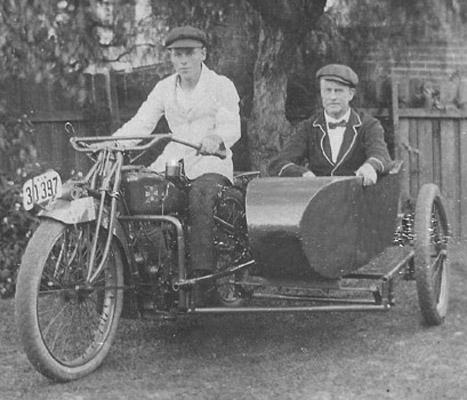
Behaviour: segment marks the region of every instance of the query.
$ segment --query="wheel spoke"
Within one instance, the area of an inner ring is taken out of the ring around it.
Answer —
[[[56,277],[58,273],[60,264],[61,264],[63,255],[64,255],[65,249],[65,241],[62,241],[60,248],[59,254],[55,263],[55,267],[54,270],[53,277]]]
[[[81,229],[78,234],[78,238],[77,239],[74,247],[71,251],[71,253],[68,258],[67,267],[68,268],[71,266],[74,260],[78,253],[79,245],[82,239],[83,232]],[[72,244],[71,239],[67,240],[71,234],[70,232],[69,234],[65,235],[65,239],[70,247],[70,241]]]
[[[57,349],[56,342],[61,339],[63,342],[65,334],[64,336],[64,332],[62,328],[64,323],[63,321],[60,321],[60,323],[55,331],[54,330],[55,333],[52,338],[52,340],[48,340],[47,339],[47,335],[44,336],[44,340],[47,340],[50,351],[52,351],[52,353],[57,353],[56,349]]]
[[[44,338],[45,337],[47,336],[50,329],[53,325],[61,316],[64,312],[66,308],[67,304],[63,304],[60,310],[52,317],[51,322],[50,320],[42,330]]]
[[[243,193],[235,189],[232,190],[226,189],[223,193],[215,209],[215,224],[214,240],[217,256],[217,271],[222,271],[231,266],[237,264],[249,256],[246,232],[246,224]],[[216,281],[218,301],[225,306],[237,306],[243,303],[246,297],[242,288],[234,283],[239,279],[241,280],[248,271],[244,271],[231,276],[227,276]]]
[[[431,274],[431,278],[433,285],[433,290],[437,305],[442,300],[441,296],[443,295],[442,290],[443,281],[444,263],[446,256],[446,236],[445,232],[442,232],[443,228],[441,221],[440,211],[437,204],[435,202],[432,207],[431,226],[431,242],[437,254],[432,255]]]
[[[448,290],[449,284],[448,279],[449,261],[447,256],[449,232],[447,219],[438,186],[431,184],[425,184],[421,188],[417,198],[415,217],[415,236],[416,240],[415,255],[416,281],[420,307],[425,321],[430,325],[438,325],[442,323],[447,313],[448,301]]]
[[[113,264],[111,260],[105,264],[104,269],[93,287],[89,288],[83,284],[90,255],[90,244],[92,240],[91,226],[83,226],[77,231],[70,227],[66,229],[64,234],[58,239],[50,252],[41,277],[41,288],[39,294],[42,300],[38,302],[37,310],[40,328],[44,343],[52,355],[60,362],[69,366],[79,365],[87,362],[95,356],[102,346],[105,340],[116,300],[115,290],[118,286],[111,268]],[[97,246],[96,257],[97,263],[103,258],[103,246],[100,241]],[[114,257],[112,252],[108,258]]]

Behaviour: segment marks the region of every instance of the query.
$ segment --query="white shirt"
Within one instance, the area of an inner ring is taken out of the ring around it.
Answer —
[[[174,136],[186,141],[198,144],[205,136],[215,134],[222,138],[227,149],[227,157],[223,160],[214,156],[205,156],[197,155],[197,151],[186,146],[172,142],[167,145],[163,152],[150,167],[158,171],[164,171],[166,163],[171,160],[184,160],[185,172],[188,178],[194,179],[205,173],[219,173],[233,181],[233,174],[232,153],[230,149],[240,137],[239,97],[233,83],[227,77],[219,75],[209,69],[203,64],[199,81],[193,90],[188,94],[183,91],[178,84],[179,78],[176,73],[157,83],[145,102],[141,105],[134,117],[112,134],[118,136],[142,136],[149,135],[154,129],[160,119],[164,114]]]
[[[196,90],[183,90],[180,84],[180,80],[178,79],[177,78],[176,87],[176,94],[175,92],[177,102],[186,110],[191,110],[194,106],[196,102]]]
[[[343,140],[343,138],[345,131],[346,127],[345,126],[332,129],[329,128],[329,122],[336,123],[340,122],[343,120],[347,123],[350,117],[351,109],[350,111],[350,107],[347,112],[340,118],[336,119],[328,115],[326,112],[324,113],[326,122],[328,135],[330,143],[331,151],[331,158],[334,163],[338,160],[337,159]]]

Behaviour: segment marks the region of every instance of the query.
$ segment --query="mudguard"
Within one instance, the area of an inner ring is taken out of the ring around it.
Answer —
[[[57,199],[51,208],[42,210],[37,214],[41,218],[48,218],[56,220],[68,225],[89,222],[97,219],[99,203],[94,197],[84,197],[74,200]],[[117,238],[120,247],[124,255],[124,278],[125,286],[134,287],[133,277],[135,274],[135,268],[125,232],[120,222],[115,219],[113,235]],[[136,318],[138,314],[136,303],[136,299],[133,291],[126,291],[125,293],[122,313],[122,317],[127,318]],[[105,208],[102,220],[102,224],[106,229],[109,224],[109,211]]]
[[[70,200],[57,199],[51,208],[42,210],[37,214],[41,218],[48,218],[56,220],[68,225],[88,222],[96,220],[97,216],[99,203],[94,197],[84,197],[79,199],[68,201]],[[121,225],[117,219],[114,225],[114,234],[120,242],[128,260],[130,255],[127,241],[125,233]],[[109,222],[109,211],[104,209],[102,224],[104,228],[108,228]]]
[[[39,217],[50,218],[62,222],[67,225],[88,222],[95,220],[97,215],[97,205],[96,200],[92,197],[85,197],[74,200],[70,200],[58,199],[49,207],[40,211],[38,214]]]

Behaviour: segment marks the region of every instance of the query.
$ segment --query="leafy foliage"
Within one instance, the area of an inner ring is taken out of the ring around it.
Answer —
[[[22,254],[36,222],[35,217],[21,208],[21,185],[31,172],[39,166],[35,163],[36,153],[33,141],[33,128],[31,122],[24,116],[12,117],[2,113],[0,117],[0,151],[2,155],[2,173],[0,173],[0,297],[6,297],[12,294],[14,289],[16,273],[20,263]]]
[[[97,31],[102,22],[96,19],[95,10],[96,0],[5,0],[0,3],[0,75],[3,79],[11,77],[22,78],[33,76],[37,83],[45,80],[60,81],[65,90],[71,95],[75,95],[76,87],[68,82],[76,81],[76,77],[90,64],[99,64],[104,60],[103,48],[99,43]],[[117,16],[113,20],[115,32],[114,41],[121,45],[125,45],[127,36],[123,34],[124,18],[128,18],[128,1],[120,0],[121,7],[115,7]]]
[[[360,35],[352,35],[353,46],[358,52],[358,47],[365,43],[378,41],[379,42],[389,41],[393,47],[404,46],[410,42],[412,44],[418,40],[435,39],[445,39],[444,35],[450,30],[446,23],[446,14],[450,12],[459,13],[451,0],[440,1],[436,0],[414,0],[409,2],[402,0],[382,0],[378,1],[364,0],[356,2],[348,0],[336,0],[330,12],[342,27],[353,27],[355,33],[360,26]]]
[[[196,26],[205,30],[208,34],[213,25],[224,23],[227,9],[233,5],[232,0],[220,0],[216,1],[210,0],[185,0],[176,2],[168,0],[152,0],[152,6],[154,14],[165,15],[167,24],[172,26],[188,24]]]
[[[221,56],[222,48],[221,38],[217,33],[215,27],[224,24],[230,8],[237,6],[232,0],[184,0],[180,1],[162,0],[151,0],[152,9],[154,14],[164,17],[164,26],[173,28],[172,27],[184,25],[191,25],[202,29],[208,35],[210,61],[215,64]]]
[[[11,1],[3,2],[0,16],[1,20],[2,54],[2,75],[11,74],[23,77],[34,70],[37,82],[56,73],[70,73],[82,69],[91,56],[94,47],[85,32],[90,32],[91,28],[89,24],[90,19],[86,17],[86,7],[77,2],[57,1]]]
[[[14,293],[15,280],[21,257],[31,234],[36,225],[36,219],[21,208],[21,185],[9,180],[4,176],[0,174],[0,230],[1,234],[0,239],[0,297],[7,297]]]

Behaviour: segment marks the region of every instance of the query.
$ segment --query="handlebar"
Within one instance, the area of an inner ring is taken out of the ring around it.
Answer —
[[[152,136],[137,136],[133,137],[121,136],[107,136],[85,137],[73,137],[69,140],[72,146],[78,152],[92,153],[104,149],[124,151],[143,151],[150,148],[160,141],[166,139],[192,148],[198,151],[201,151],[201,145],[182,140],[175,137],[171,134],[157,134],[145,144],[139,144],[121,147],[119,142],[126,141],[137,141],[148,140]],[[213,153],[205,154],[203,155],[212,155],[224,159],[226,158],[226,151],[224,148]]]

